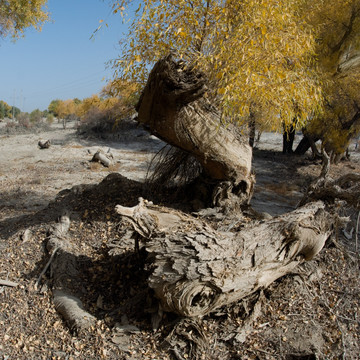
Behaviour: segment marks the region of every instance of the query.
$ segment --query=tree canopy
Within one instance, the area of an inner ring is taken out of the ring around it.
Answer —
[[[28,0],[24,1],[14,0],[0,0],[0,37],[4,38],[10,34],[14,40],[23,35],[24,30],[27,28],[32,27],[40,31],[42,26],[48,19],[49,15],[46,9],[47,0]]]
[[[308,132],[323,140],[329,150],[340,153],[345,150],[352,136],[360,131],[360,83],[359,79],[360,71],[360,0],[350,0],[338,2],[314,1],[308,1],[309,14],[308,21],[317,32],[316,51],[318,58],[317,68],[322,78],[322,82],[324,97],[324,107],[322,113],[314,117],[307,128]]]
[[[339,119],[344,123],[356,114],[359,85],[357,65],[359,40],[359,0],[348,0],[331,2],[323,0],[293,0],[287,1],[261,0],[146,0],[139,3],[120,56],[114,62],[115,76],[134,80],[139,83],[144,83],[154,62],[169,52],[175,53],[178,59],[183,59],[205,72],[209,78],[210,88],[209,94],[224,112],[226,119],[245,121],[250,114],[259,122],[279,131],[283,125],[290,125],[296,119],[299,128],[311,121],[313,128],[331,130],[340,140]],[[135,3],[131,0],[113,1],[113,12],[125,16],[126,7]]]
[[[283,2],[272,0],[261,1],[257,0],[183,0],[179,1],[169,0],[158,1],[148,0],[142,2],[136,12],[136,17],[130,26],[128,37],[121,56],[115,63],[117,75],[134,79],[139,82],[145,82],[151,64],[170,51],[174,51],[179,59],[184,59],[203,70],[208,76],[212,92],[210,96],[217,101],[227,117],[234,120],[242,120],[250,114],[279,129],[282,123],[290,123],[296,115],[300,123],[304,123],[309,114],[317,111],[321,102],[321,88],[314,65],[316,43],[311,27],[301,12],[304,0],[294,0]],[[113,4],[113,11],[123,13],[129,1],[124,0]]]

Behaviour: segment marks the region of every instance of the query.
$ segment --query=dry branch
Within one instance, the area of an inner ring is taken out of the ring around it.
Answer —
[[[312,259],[322,248],[331,231],[331,216],[325,211],[323,202],[311,203],[292,212],[264,222],[253,223],[237,233],[233,233],[216,231],[204,221],[178,211],[156,206],[141,199],[139,205],[132,208],[117,206],[115,211],[129,219],[135,230],[146,239],[146,250],[149,254],[148,259],[152,272],[148,280],[149,286],[154,289],[156,295],[160,300],[165,311],[175,312],[183,316],[202,316],[221,306],[240,300],[261,288],[265,288],[278,278],[290,272],[303,261]]]
[[[15,287],[19,286],[17,285],[19,284],[8,280],[0,279],[0,286]]]
[[[360,209],[360,174],[353,173],[349,173],[342,176],[335,180],[330,178],[325,177],[321,177],[309,186],[307,193],[300,203],[302,205],[310,201],[317,200],[321,199],[329,201],[333,201],[336,199],[346,201],[350,205],[357,209]]]

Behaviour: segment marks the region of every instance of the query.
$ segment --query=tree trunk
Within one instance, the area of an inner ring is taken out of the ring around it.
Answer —
[[[252,149],[254,146],[255,140],[256,128],[256,124],[255,117],[254,115],[250,113],[249,128],[249,144]]]
[[[132,208],[117,206],[115,211],[129,219],[136,232],[147,240],[145,247],[148,254],[149,267],[152,271],[148,281],[165,310],[174,312],[184,316],[202,316],[221,306],[240,300],[261,288],[265,288],[278,278],[290,272],[299,264],[314,257],[322,248],[331,231],[332,218],[324,209],[324,204],[320,201],[308,204],[292,212],[264,222],[256,222],[244,227],[240,232],[234,233],[216,231],[204,221],[171,209],[155,206],[141,199],[139,205]]]
[[[315,148],[314,149],[315,143],[321,138],[317,137],[313,138],[308,135],[305,133],[304,132],[303,137],[295,150],[295,154],[299,155],[303,155],[311,148],[313,151],[314,156],[316,156],[318,155]]]
[[[153,134],[170,144],[191,154],[199,161],[203,168],[205,175],[217,183],[213,193],[222,194],[226,197],[230,195],[236,195],[239,203],[248,203],[252,195],[254,180],[251,172],[252,150],[248,143],[248,139],[240,133],[239,129],[232,125],[224,126],[221,121],[221,114],[204,96],[207,89],[205,76],[182,62],[175,62],[170,54],[156,63],[150,75],[136,108],[138,112],[138,121],[148,127]],[[222,190],[215,189],[218,185]],[[228,189],[223,192],[224,186]]]
[[[291,154],[293,153],[293,144],[295,137],[295,131],[296,133],[295,127],[295,123],[294,125],[290,125],[288,129],[284,128],[283,133],[283,153],[286,154],[286,153]]]

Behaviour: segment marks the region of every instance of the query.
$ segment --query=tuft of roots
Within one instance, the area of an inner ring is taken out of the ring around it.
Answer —
[[[195,157],[188,153],[178,148],[168,145],[166,145],[155,155],[151,161],[146,178],[147,186],[154,187],[162,186],[160,187],[182,186],[187,184],[192,181],[200,175],[202,171],[202,167]]]

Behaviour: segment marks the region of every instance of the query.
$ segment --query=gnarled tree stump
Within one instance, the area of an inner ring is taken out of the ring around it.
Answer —
[[[248,143],[247,137],[241,135],[240,130],[231,124],[226,126],[221,123],[221,114],[204,96],[207,90],[205,75],[197,70],[187,66],[181,61],[175,61],[170,54],[157,62],[151,72],[136,108],[138,112],[138,121],[150,129],[152,133],[166,142],[191,154],[200,162],[206,175],[217,183],[214,188],[214,205],[221,205],[223,200],[227,200],[235,195],[238,203],[249,203],[253,190],[254,178],[251,173],[252,150]]]

